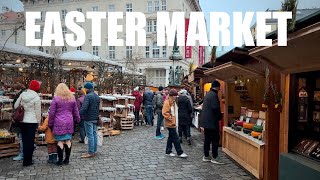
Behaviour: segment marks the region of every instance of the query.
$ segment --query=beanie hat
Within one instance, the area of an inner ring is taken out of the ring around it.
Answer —
[[[215,81],[212,82],[211,88],[215,88],[220,87],[220,83],[219,82],[215,80]]]
[[[139,87],[138,86],[134,88],[134,91],[139,91]]]
[[[87,82],[84,86],[85,89],[93,89],[93,84],[89,82]]]
[[[71,87],[70,90],[73,94],[74,93],[76,92],[76,89],[73,87]]]
[[[160,91],[162,91],[164,88],[161,86],[159,86],[158,89]]]
[[[34,91],[39,91],[40,89],[40,84],[37,80],[33,80],[30,82],[29,89],[30,89]]]
[[[169,92],[169,96],[177,96],[178,94],[177,90],[175,89],[171,89]]]

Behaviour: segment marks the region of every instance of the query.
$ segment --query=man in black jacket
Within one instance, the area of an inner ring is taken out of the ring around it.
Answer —
[[[210,92],[205,96],[203,105],[202,110],[201,127],[205,128],[204,129],[205,138],[204,143],[204,154],[203,161],[208,162],[210,161],[215,164],[224,164],[217,161],[218,154],[219,138],[220,140],[219,133],[219,122],[222,118],[222,115],[220,107],[220,102],[218,96],[218,92],[220,89],[220,84],[218,81],[214,81],[212,84]],[[212,159],[209,157],[210,145],[211,143],[212,145]]]

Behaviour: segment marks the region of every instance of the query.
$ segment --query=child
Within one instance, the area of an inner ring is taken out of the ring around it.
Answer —
[[[47,143],[48,153],[49,158],[48,159],[48,163],[50,163],[55,164],[57,161],[57,145],[55,139],[54,141],[54,136],[52,130],[48,127],[49,115],[45,120],[43,124],[42,125],[38,127],[38,131],[42,131],[41,132],[45,131],[45,139]]]

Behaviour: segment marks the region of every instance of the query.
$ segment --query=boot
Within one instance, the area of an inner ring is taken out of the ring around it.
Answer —
[[[70,148],[65,144],[64,145],[66,155],[64,161],[62,162],[66,165],[70,164],[69,163],[69,160],[71,152],[71,145]]]
[[[183,137],[179,137],[179,140],[181,144],[183,143],[182,138]]]
[[[53,164],[53,156],[54,155],[50,154],[49,153],[47,163],[51,164],[52,162]]]
[[[58,161],[56,164],[58,165],[62,165],[63,163],[63,149],[60,148],[60,146],[57,146]]]
[[[57,154],[55,153],[53,154],[52,155],[52,163],[55,164],[57,163]]]
[[[191,140],[189,136],[187,139],[188,145],[191,145]]]

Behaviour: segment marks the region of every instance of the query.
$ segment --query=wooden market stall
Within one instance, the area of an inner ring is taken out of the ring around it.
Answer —
[[[296,27],[294,31],[288,35],[288,47],[278,47],[276,38],[273,42],[273,46],[269,47],[258,47],[250,50],[250,55],[272,66],[281,72],[281,88],[282,100],[280,104],[281,111],[279,125],[279,147],[278,152],[280,152],[279,164],[274,162],[274,166],[279,166],[279,173],[274,179],[288,180],[295,179],[306,179],[310,180],[320,179],[320,97],[320,57],[319,52],[320,48],[319,44],[320,40],[320,11],[317,12],[296,22]]]

